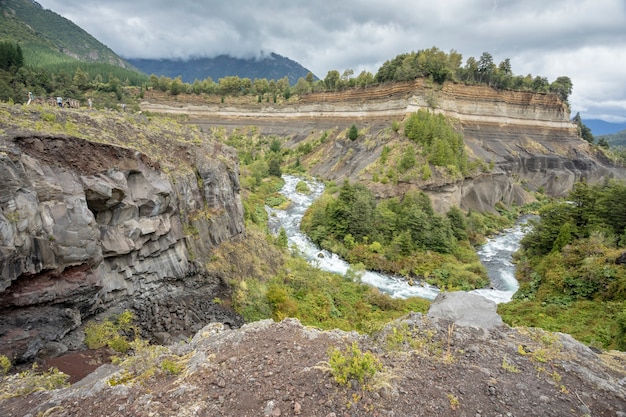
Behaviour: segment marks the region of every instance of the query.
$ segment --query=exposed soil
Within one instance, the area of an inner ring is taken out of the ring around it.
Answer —
[[[89,350],[74,352],[53,358],[46,359],[42,365],[44,369],[55,368],[69,376],[69,383],[73,384],[81,380],[101,366],[111,362],[111,357],[116,353],[109,349],[89,349]]]
[[[431,320],[416,314],[407,317],[395,333],[390,328],[373,337],[335,331],[323,332],[302,327],[295,319],[278,323],[258,322],[238,330],[214,331],[215,324],[202,329],[189,345],[176,347],[182,353],[193,352],[186,371],[178,376],[158,375],[130,385],[111,386],[93,381],[108,379],[106,367],[66,390],[34,393],[26,397],[9,399],[0,404],[0,414],[7,417],[43,414],[53,416],[347,416],[626,416],[626,372],[624,356],[594,353],[568,336],[558,337],[538,330],[512,329],[506,326],[487,331],[475,328],[455,327],[445,320]],[[338,384],[326,369],[330,347],[344,348],[356,340],[362,352],[371,351],[385,368],[363,384],[353,381],[347,386]]]

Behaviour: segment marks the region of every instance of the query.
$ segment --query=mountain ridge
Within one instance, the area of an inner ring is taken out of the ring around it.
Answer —
[[[599,119],[586,119],[582,122],[590,129],[593,135],[597,137],[607,135],[619,133],[626,130],[626,122],[618,123],[607,122],[603,120]]]
[[[153,59],[127,58],[127,61],[140,70],[146,73],[173,78],[180,76],[185,83],[192,83],[196,80],[203,80],[209,77],[215,81],[227,76],[237,76],[241,78],[277,80],[287,76],[291,85],[295,84],[299,78],[305,78],[310,71],[295,61],[275,53],[271,53],[259,58],[239,58],[226,55],[219,55],[215,57],[194,57],[186,60],[180,59]]]

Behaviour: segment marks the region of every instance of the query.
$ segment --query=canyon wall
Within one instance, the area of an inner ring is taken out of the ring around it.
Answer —
[[[227,288],[219,276],[211,276],[198,260],[207,260],[212,249],[224,241],[244,236],[243,209],[239,194],[237,157],[232,149],[208,142],[194,149],[191,166],[166,175],[163,168],[146,154],[126,147],[100,143],[63,134],[42,134],[28,129],[19,131],[3,130],[0,146],[0,352],[19,362],[33,359],[38,355],[48,356],[78,347],[83,340],[79,330],[86,318],[111,315],[129,308],[137,317],[144,335],[165,342],[188,336],[212,320],[240,326],[242,320],[211,301]],[[126,122],[113,119],[111,126]]]
[[[82,341],[80,332],[86,318],[107,316],[130,308],[135,313],[145,334],[164,343],[187,335],[212,320],[238,325],[242,321],[212,301],[229,291],[222,278],[205,267],[212,249],[223,242],[244,236],[243,210],[239,192],[237,156],[234,151],[196,130],[176,131],[169,125],[156,128],[156,121],[142,115],[117,115],[112,113],[31,108],[3,105],[0,111],[0,291],[0,353],[24,361],[78,347]],[[610,178],[624,178],[624,169],[614,166],[599,150],[580,139],[575,125],[570,122],[568,108],[554,95],[498,91],[483,86],[437,85],[416,81],[331,93],[316,93],[285,103],[174,104],[145,101],[141,110],[189,115],[191,125],[233,128],[254,125],[260,133],[282,136],[284,147],[294,149],[305,143],[315,143],[315,150],[301,158],[309,173],[328,180],[365,182],[379,197],[401,196],[412,188],[427,192],[437,210],[443,212],[453,205],[472,210],[493,210],[498,203],[521,204],[533,199],[529,191],[540,190],[555,196],[565,195],[577,180],[597,182]],[[469,158],[491,166],[459,180],[435,169],[431,178],[399,178],[395,183],[376,180],[374,170],[385,147],[406,147],[406,139],[390,127],[421,108],[450,115],[463,135]],[[355,123],[361,132],[357,140],[349,140],[345,132]]]
[[[200,125],[221,125],[227,127],[256,125],[262,133],[288,136],[286,146],[296,150],[313,132],[325,130],[331,133],[330,139],[315,152],[301,158],[309,172],[325,179],[339,181],[346,179],[364,182],[380,197],[402,196],[408,189],[417,188],[428,193],[438,211],[446,211],[452,205],[479,211],[492,210],[497,203],[522,204],[533,200],[529,191],[541,190],[552,196],[565,196],[576,181],[585,180],[594,184],[610,178],[625,178],[625,169],[616,166],[598,149],[580,138],[576,124],[571,122],[568,106],[555,95],[527,92],[499,91],[486,86],[471,86],[449,83],[440,86],[423,80],[412,82],[389,84],[336,92],[315,93],[303,96],[296,101],[276,104],[263,103],[242,105],[231,104],[181,105],[177,107],[149,102],[141,103],[146,110],[189,114]],[[436,173],[429,179],[400,179],[393,185],[374,180],[373,167],[386,146],[400,146],[389,132],[394,121],[398,122],[419,109],[425,109],[451,117],[464,136],[466,149],[470,158],[491,166],[488,171],[476,172],[461,180]],[[345,132],[353,123],[364,133],[355,141],[347,140]]]

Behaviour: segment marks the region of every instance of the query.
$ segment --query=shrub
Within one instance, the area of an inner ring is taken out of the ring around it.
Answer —
[[[107,346],[118,352],[125,353],[130,349],[129,339],[135,338],[139,330],[132,323],[134,316],[130,311],[126,310],[118,316],[112,320],[108,319],[101,323],[89,323],[85,329],[85,343],[89,349],[96,349]]]
[[[286,248],[288,247],[288,237],[286,231],[283,226],[281,227],[278,234],[276,241],[276,242],[279,247]]]
[[[358,347],[357,343],[353,342],[350,348],[346,348],[344,353],[339,348],[334,347],[329,350],[329,361],[330,373],[338,384],[348,386],[353,379],[366,388],[370,385],[369,384],[377,372],[381,371],[383,367],[380,361],[373,353],[369,352],[363,353]]]
[[[399,161],[398,166],[398,172],[403,173],[415,167],[417,160],[415,156],[415,151],[413,147],[409,145],[404,151]]]
[[[354,123],[350,128],[348,134],[349,139],[353,141],[357,139],[359,134],[357,126]]]
[[[310,194],[311,190],[305,181],[299,181],[297,185],[296,186],[296,190],[298,193],[305,194]]]
[[[175,375],[177,375],[181,373],[184,369],[185,368],[183,364],[170,358],[167,358],[162,361],[160,366],[162,371],[163,371],[168,374]]]
[[[389,154],[391,150],[389,146],[385,145],[382,150],[381,152],[380,161],[381,164],[384,165],[386,164]]]
[[[0,355],[0,375],[6,375],[9,371],[10,370],[12,365],[10,360],[7,356],[3,355]]]
[[[270,147],[270,151],[275,153],[279,153],[281,149],[281,144],[279,139],[275,138],[271,140]]]
[[[121,372],[114,375],[108,381],[109,385],[115,385],[131,383],[138,381],[144,381],[157,375],[163,373],[171,375],[177,375],[184,371],[189,356],[180,356],[173,354],[169,348],[161,345],[150,345],[148,341],[142,340],[137,338],[129,344],[132,349],[132,355],[128,355],[113,358],[113,363],[118,365],[122,368]]]
[[[281,177],[282,173],[282,172],[280,164],[281,163],[279,157],[273,157],[269,159],[268,167],[268,171],[269,175],[277,177]]]
[[[399,130],[401,126],[400,122],[396,120],[392,121],[392,130],[397,133]]]

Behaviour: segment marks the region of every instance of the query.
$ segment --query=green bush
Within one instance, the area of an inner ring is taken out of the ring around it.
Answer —
[[[133,325],[134,316],[131,311],[126,310],[118,316],[113,319],[108,319],[100,323],[90,322],[85,329],[85,343],[89,349],[96,349],[107,346],[118,352],[125,353],[130,349],[130,341],[136,337],[138,333],[137,327]]]
[[[7,356],[3,355],[0,355],[0,376],[5,375],[8,373],[12,366],[12,364],[10,360]]]
[[[354,123],[350,128],[348,134],[349,139],[353,141],[354,141],[358,138],[359,134],[357,126]]]
[[[299,181],[296,186],[296,191],[302,194],[309,194],[312,192],[311,191],[309,187],[305,181]]]
[[[399,130],[401,126],[401,123],[399,121],[395,120],[393,121],[392,122],[392,130],[397,133]]]
[[[362,386],[367,389],[375,375],[383,369],[382,363],[373,353],[369,352],[363,353],[359,348],[357,343],[353,342],[351,346],[344,351],[334,347],[329,350],[329,361],[330,373],[338,384],[349,386],[351,381],[355,380]]]
[[[282,173],[280,157],[276,156],[274,156],[269,159],[268,166],[268,171],[269,175],[276,177],[281,177]]]

